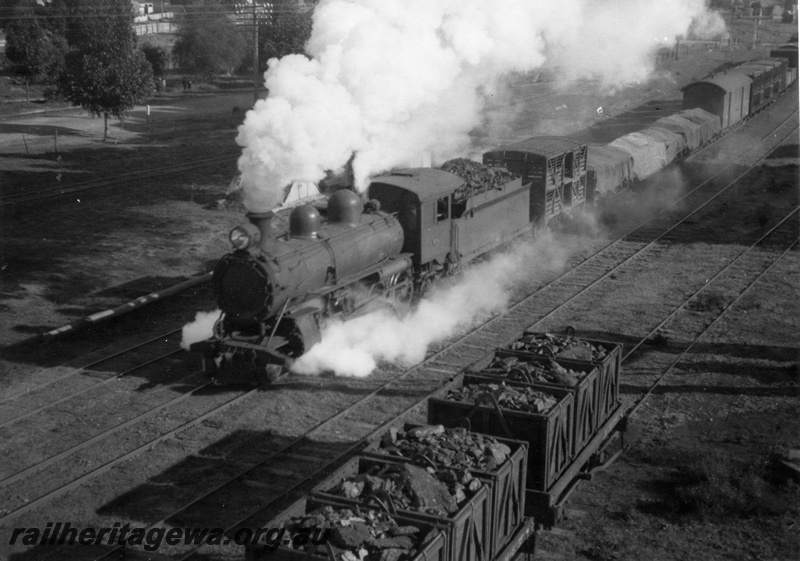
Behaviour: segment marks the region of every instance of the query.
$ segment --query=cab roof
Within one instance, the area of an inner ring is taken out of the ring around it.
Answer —
[[[380,183],[395,186],[407,190],[416,194],[420,201],[426,201],[432,199],[437,199],[451,194],[465,183],[461,177],[439,169],[429,168],[407,168],[394,170],[386,174],[371,178],[371,184]]]

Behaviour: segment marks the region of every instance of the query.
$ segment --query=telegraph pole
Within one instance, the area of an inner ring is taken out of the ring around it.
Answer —
[[[760,17],[755,17],[753,21],[754,21],[753,34],[753,48],[755,48],[758,41],[758,30]]]
[[[258,93],[259,89],[259,74],[258,37],[257,5],[256,0],[252,0],[253,6],[253,84],[254,104],[258,101],[259,97]]]

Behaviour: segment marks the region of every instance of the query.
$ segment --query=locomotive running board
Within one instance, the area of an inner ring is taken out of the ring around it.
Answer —
[[[271,348],[243,341],[229,340],[224,340],[217,342],[220,352],[224,352],[225,347],[236,349],[268,353],[267,354],[284,362],[292,360],[289,356],[279,352],[275,349],[280,348],[288,342],[280,337],[274,337],[272,341]],[[276,342],[281,342],[281,345],[275,345]]]
[[[406,271],[412,267],[412,260],[413,254],[409,253],[401,253],[392,258],[386,259],[379,263],[362,271],[355,275],[338,280],[335,284],[323,287],[322,289],[307,293],[312,296],[323,296],[330,293],[360,281],[383,270],[389,264],[393,262],[398,262],[405,261],[407,266],[398,272]]]

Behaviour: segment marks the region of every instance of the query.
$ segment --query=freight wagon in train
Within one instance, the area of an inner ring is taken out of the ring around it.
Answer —
[[[488,166],[506,168],[513,174],[521,177],[523,183],[530,183],[530,222],[542,227],[557,216],[570,213],[572,209],[582,206],[586,200],[586,171],[587,149],[586,143],[563,137],[536,137],[502,147],[484,154],[483,163]]]
[[[740,123],[750,114],[750,93],[752,80],[746,75],[736,72],[728,72],[703,79],[689,84],[683,88],[683,109],[701,108],[719,117],[722,129],[727,129]]]
[[[654,122],[653,127],[665,129],[682,136],[688,151],[692,152],[709,142],[721,132],[720,121],[719,117],[699,108],[685,110],[670,116],[662,118]]]
[[[634,179],[633,167],[634,163],[633,158],[629,152],[609,145],[589,145],[587,153],[587,202],[594,202],[601,197],[612,194],[621,188],[628,186]]]

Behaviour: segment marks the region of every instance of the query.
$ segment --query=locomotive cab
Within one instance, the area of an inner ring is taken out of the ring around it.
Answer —
[[[451,230],[451,203],[452,193],[463,184],[463,179],[442,170],[427,168],[399,170],[374,178],[369,187],[369,198],[379,201],[382,209],[397,216],[405,234],[405,240],[402,251],[414,255],[414,266],[417,268],[433,262],[444,263],[448,254],[453,250],[454,239]]]

